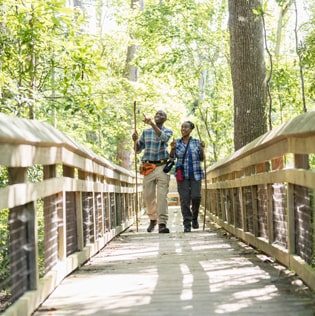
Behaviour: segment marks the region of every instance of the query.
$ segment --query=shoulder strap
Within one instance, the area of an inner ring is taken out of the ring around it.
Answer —
[[[191,137],[189,137],[189,140],[186,146],[186,147],[183,158],[182,159],[182,165],[184,165],[184,161],[188,148]]]

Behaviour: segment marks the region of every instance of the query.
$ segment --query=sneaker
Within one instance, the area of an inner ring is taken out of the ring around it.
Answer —
[[[198,219],[193,219],[192,222],[192,226],[194,229],[198,229],[199,227]]]
[[[184,232],[191,232],[191,226],[190,225],[186,225],[184,228]]]
[[[152,232],[154,229],[157,223],[157,220],[150,220],[150,223],[147,229],[147,232]]]
[[[159,233],[169,233],[169,229],[167,228],[165,224],[159,224]]]

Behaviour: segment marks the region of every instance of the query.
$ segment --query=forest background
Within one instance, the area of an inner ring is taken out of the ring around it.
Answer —
[[[0,112],[12,116],[45,121],[99,155],[130,170],[134,170],[134,154],[131,136],[135,128],[134,113],[136,117],[138,132],[146,127],[142,122],[143,114],[151,116],[159,109],[164,109],[169,116],[165,125],[173,129],[175,137],[180,137],[180,125],[185,120],[191,120],[196,124],[206,145],[207,167],[224,158],[248,141],[304,112],[315,110],[315,4],[313,0],[73,0],[0,0]],[[0,284],[4,285],[10,274],[9,238],[8,227],[9,210],[2,210],[0,217]],[[235,92],[249,91],[254,85],[258,94],[255,78],[255,66],[260,66],[263,76],[263,104],[256,104],[255,94],[248,105],[246,95],[235,96]],[[38,211],[38,234],[40,274],[44,275],[44,232],[43,207],[39,200]],[[229,22],[239,8],[255,27],[238,29],[236,25]],[[36,182],[43,176],[42,166],[28,168],[28,181]],[[0,188],[8,185],[8,172],[4,166],[0,166]],[[263,52],[259,57],[249,50],[261,44]],[[244,112],[244,118],[235,119],[236,106]],[[246,60],[247,53],[254,58]],[[200,137],[195,130],[192,136]],[[248,70],[246,78],[244,68]],[[231,29],[236,37],[231,36]]]
[[[234,152],[234,114],[228,21],[229,11],[227,0],[146,0],[142,1],[112,0],[69,1],[57,0],[14,0],[1,0],[0,15],[1,38],[0,43],[0,111],[9,115],[45,121],[107,159],[129,169],[133,169],[133,145],[131,138],[134,128],[134,101],[137,105],[136,114],[139,132],[145,127],[142,121],[143,113],[153,116],[159,108],[168,112],[168,120],[165,125],[173,129],[175,137],[180,137],[180,125],[183,120],[191,120],[199,127],[201,138],[205,141],[208,166]],[[254,12],[258,17],[263,17],[265,57],[269,94],[266,116],[269,130],[301,113],[314,110],[315,86],[314,74],[315,52],[315,6],[312,0],[269,0],[260,2],[261,6]]]

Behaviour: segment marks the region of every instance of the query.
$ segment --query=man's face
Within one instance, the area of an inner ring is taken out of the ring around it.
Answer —
[[[155,123],[158,124],[162,124],[166,121],[167,117],[166,113],[164,111],[160,110],[158,111],[157,111],[154,117]]]

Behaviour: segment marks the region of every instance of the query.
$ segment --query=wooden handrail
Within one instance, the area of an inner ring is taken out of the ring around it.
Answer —
[[[7,221],[8,225],[7,238],[9,254],[7,259],[9,263],[7,277],[0,282],[1,297],[7,294],[6,300],[1,299],[3,315],[30,315],[58,285],[64,277],[76,269],[102,248],[113,238],[135,222],[136,204],[142,209],[142,177],[138,176],[138,185],[136,189],[136,176],[134,172],[125,169],[92,152],[46,123],[12,117],[0,113],[0,168],[8,174],[8,184],[0,190],[0,214],[8,214]],[[43,174],[33,183],[28,180],[28,173],[33,167]]]
[[[313,268],[315,236],[314,224],[315,214],[314,209],[315,169],[315,112],[310,112],[296,117],[288,122],[263,135],[226,158],[216,163],[207,169],[207,193],[203,185],[203,196],[207,195],[209,199],[205,206],[208,217],[220,225],[229,232],[253,246],[258,248],[294,271],[313,289],[315,289],[315,272]]]

